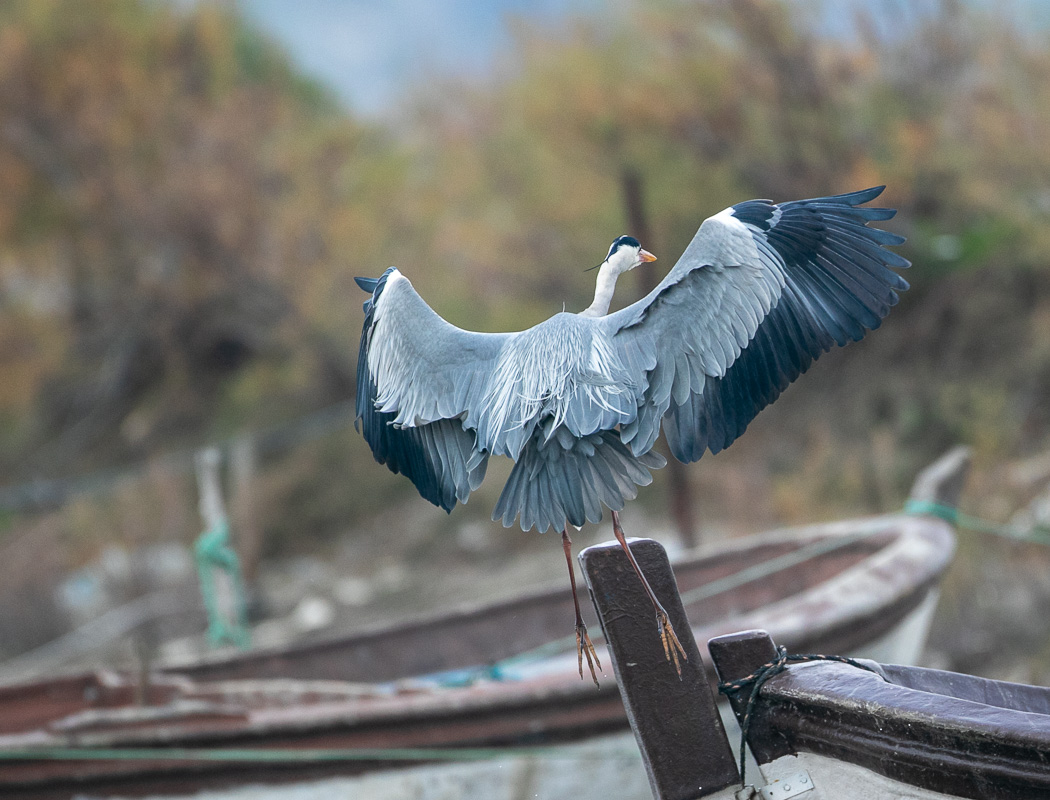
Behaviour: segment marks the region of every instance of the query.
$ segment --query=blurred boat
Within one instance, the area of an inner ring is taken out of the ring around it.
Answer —
[[[358,773],[392,764],[383,752],[368,758],[341,758],[330,751],[366,748],[370,751],[413,748],[531,745],[579,739],[628,727],[627,715],[610,673],[600,689],[579,677],[574,639],[561,639],[573,616],[571,595],[567,589],[529,593],[513,600],[468,608],[351,636],[164,667],[148,676],[99,671],[0,687],[0,796],[35,798],[119,792],[123,795],[186,791],[256,781],[304,780],[322,775]],[[917,659],[936,603],[938,583],[954,554],[954,535],[948,522],[932,516],[893,515],[784,530],[751,537],[694,554],[674,565],[678,586],[692,617],[708,621],[692,630],[698,642],[731,631],[762,627],[793,650],[847,653],[903,663]],[[955,502],[965,464],[957,460],[951,470],[934,464],[920,479],[912,496],[928,495],[942,505]],[[274,758],[225,758],[173,753],[171,748],[278,749]],[[326,757],[292,757],[289,750],[327,751]],[[81,758],[62,748],[93,748],[92,757]],[[606,648],[598,646],[604,664],[609,664]],[[597,632],[596,616],[587,622]]]

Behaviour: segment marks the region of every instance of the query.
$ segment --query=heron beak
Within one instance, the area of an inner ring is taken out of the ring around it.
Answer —
[[[643,263],[656,261],[657,257],[649,252],[643,249],[639,250],[639,257]]]

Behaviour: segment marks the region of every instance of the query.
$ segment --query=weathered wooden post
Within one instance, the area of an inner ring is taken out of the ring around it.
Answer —
[[[235,440],[230,451],[230,465],[233,488],[231,510],[244,579],[247,586],[253,586],[256,581],[262,542],[262,537],[256,507],[257,446],[254,437],[250,433]]]
[[[210,447],[200,450],[195,458],[200,496],[199,508],[206,527],[195,543],[195,552],[203,601],[209,618],[208,637],[212,644],[232,643],[245,648],[251,643],[247,627],[243,582],[237,554],[230,545],[229,526],[219,478],[221,455],[217,448]]]
[[[936,512],[941,509],[953,509],[957,506],[968,475],[972,457],[972,448],[960,445],[950,450],[920,472],[914,481],[909,497],[909,505],[917,511],[927,510]]]
[[[666,552],[660,544],[650,539],[630,539],[632,550],[678,634],[687,655],[680,679],[672,664],[665,659],[652,606],[620,546],[616,541],[587,548],[578,556],[607,641],[618,685],[656,800],[693,800],[710,796],[740,781],[739,775],[700,654],[688,622]]]

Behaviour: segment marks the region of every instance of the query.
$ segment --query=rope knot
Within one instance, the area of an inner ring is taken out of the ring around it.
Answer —
[[[805,654],[789,654],[786,647],[782,645],[776,648],[776,655],[771,661],[759,667],[750,674],[738,680],[721,682],[718,687],[719,692],[731,698],[750,687],[750,690],[741,723],[740,769],[742,787],[746,786],[746,763],[745,756],[749,727],[753,710],[762,686],[770,679],[786,670],[789,664],[820,661],[838,662],[878,674],[877,670],[851,658],[837,655]]]

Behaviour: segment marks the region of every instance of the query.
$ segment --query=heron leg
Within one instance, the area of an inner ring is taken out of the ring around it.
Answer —
[[[578,599],[576,583],[571,553],[571,541],[565,528],[561,532],[563,547],[569,572],[576,617],[575,628],[579,671],[581,679],[583,678],[583,658],[586,657],[591,676],[596,686],[599,685],[595,669],[595,663],[600,671],[602,668],[582,617]]]
[[[655,608],[661,640],[666,659],[674,663],[677,673],[681,678],[681,661],[689,660],[675,632],[666,611],[655,595],[626,541],[620,522],[618,512],[612,511],[612,517],[614,533],[617,540],[626,554],[634,570],[638,576],[648,597]]]

